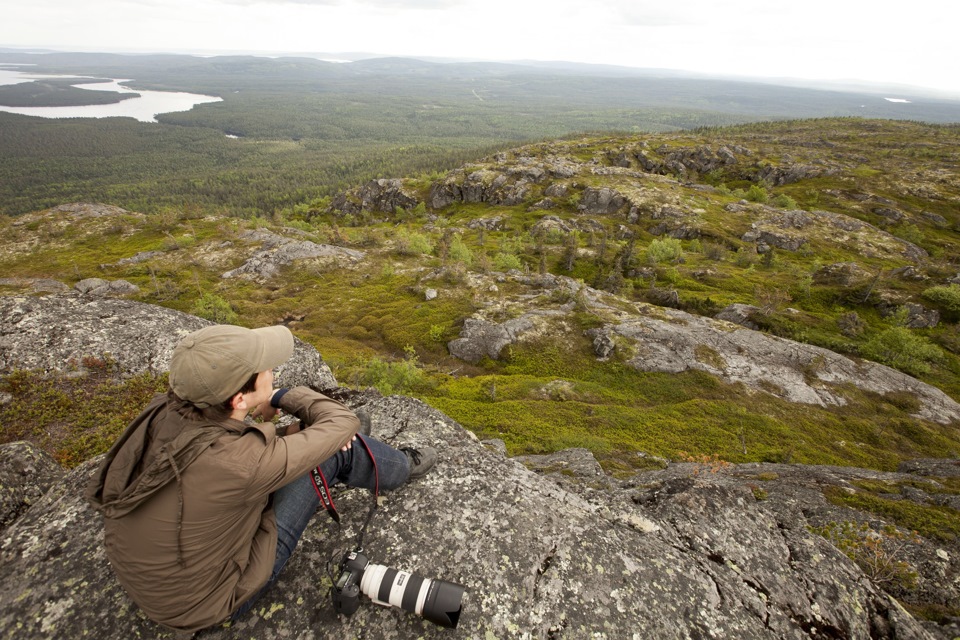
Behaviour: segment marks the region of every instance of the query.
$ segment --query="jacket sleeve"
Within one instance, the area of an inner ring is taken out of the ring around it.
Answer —
[[[280,406],[283,410],[296,416],[304,426],[296,433],[281,438],[269,433],[255,476],[255,487],[251,487],[255,494],[272,492],[301,476],[334,454],[356,434],[361,425],[355,413],[339,402],[306,387],[295,387],[280,398]]]

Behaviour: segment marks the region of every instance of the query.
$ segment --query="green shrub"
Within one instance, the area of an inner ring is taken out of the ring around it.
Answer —
[[[866,322],[862,320],[857,312],[853,311],[844,314],[837,318],[836,322],[838,327],[843,335],[849,337],[856,337],[862,334],[867,327]]]
[[[956,284],[952,284],[944,286],[934,286],[923,291],[922,296],[926,299],[937,305],[953,315],[960,315],[960,285]]]
[[[780,194],[773,199],[773,204],[778,207],[790,210],[794,210],[798,208],[797,202],[791,197],[784,194]]]
[[[395,361],[387,361],[375,356],[369,361],[360,375],[360,381],[362,385],[374,387],[384,395],[393,395],[398,394],[407,395],[426,384],[427,378],[423,370],[419,368],[419,361],[412,349],[408,347],[406,351],[407,355],[403,360]]]
[[[683,252],[680,240],[674,238],[654,239],[648,247],[646,253],[647,261],[651,263],[658,263],[678,260],[682,256]]]
[[[429,333],[429,339],[433,342],[441,343],[445,341],[445,330],[443,326],[434,324],[430,326]]]
[[[433,248],[429,238],[425,235],[415,232],[400,230],[397,234],[395,244],[396,251],[401,255],[410,255],[408,256],[430,254]]]
[[[750,186],[745,195],[745,199],[751,202],[762,203],[767,203],[769,199],[769,195],[766,189],[759,185],[754,184]]]
[[[449,250],[449,257],[454,261],[462,263],[467,266],[471,265],[473,261],[473,253],[467,246],[459,235],[455,235],[452,240]]]
[[[734,260],[737,266],[743,268],[748,268],[755,264],[758,258],[758,255],[753,247],[739,247],[737,250]]]
[[[512,254],[502,253],[497,253],[494,259],[494,266],[497,271],[508,271],[512,269],[522,270],[522,263],[518,256]]]
[[[944,355],[941,349],[931,343],[926,339],[913,333],[909,328],[897,326],[885,330],[864,344],[862,350],[862,354],[868,358],[900,370],[912,375],[921,375],[930,372],[930,363],[941,361]]]
[[[233,310],[228,301],[218,295],[212,293],[208,293],[201,296],[195,303],[190,312],[194,315],[214,322],[220,324],[237,324],[239,320],[237,313]]]

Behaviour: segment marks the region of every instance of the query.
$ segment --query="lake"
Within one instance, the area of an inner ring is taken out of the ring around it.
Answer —
[[[143,122],[157,122],[155,116],[164,113],[190,111],[195,105],[223,101],[220,97],[178,92],[135,90],[123,84],[132,80],[114,79],[115,80],[72,85],[82,89],[110,91],[121,93],[138,93],[140,97],[127,99],[111,104],[62,107],[14,107],[0,106],[0,111],[19,114],[49,118],[73,118],[84,117],[95,118],[118,117],[131,117]],[[61,76],[32,74],[21,70],[24,66],[0,63],[0,85],[18,84],[39,79],[68,78],[86,79],[76,76]]]

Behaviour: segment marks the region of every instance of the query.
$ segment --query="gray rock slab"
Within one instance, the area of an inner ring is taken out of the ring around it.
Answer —
[[[81,368],[84,357],[112,358],[120,375],[134,375],[145,372],[160,374],[168,371],[171,352],[182,337],[212,323],[206,320],[174,310],[129,300],[68,294],[42,297],[0,297],[0,373],[20,369],[47,371],[68,371]],[[333,388],[339,386],[330,369],[316,350],[297,339],[293,358],[277,369],[278,384],[290,386],[301,384],[321,389]]]

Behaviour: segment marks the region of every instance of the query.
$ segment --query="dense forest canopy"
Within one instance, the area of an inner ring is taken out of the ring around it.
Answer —
[[[664,76],[635,70],[599,67],[594,71],[487,63],[441,64],[402,59],[377,59],[341,64],[306,58],[135,56],[103,54],[1,54],[0,62],[35,65],[34,72],[132,79],[134,89],[184,91],[223,97],[223,103],[201,105],[188,112],[159,115],[159,125],[117,118],[54,120],[0,113],[0,213],[15,215],[70,201],[96,200],[146,212],[189,206],[242,216],[265,215],[333,193],[373,177],[410,175],[443,170],[517,142],[556,138],[589,131],[655,132],[797,117],[861,116],[947,122],[960,121],[960,103],[926,98],[894,104],[875,94],[847,93],[751,83]],[[38,82],[0,90],[0,104],[27,104]],[[41,98],[77,101],[77,92],[94,93],[49,82]]]

